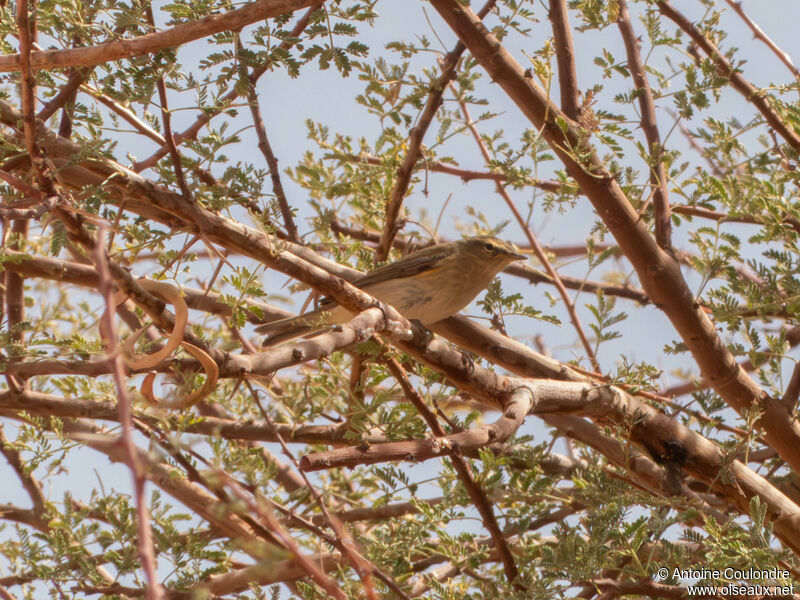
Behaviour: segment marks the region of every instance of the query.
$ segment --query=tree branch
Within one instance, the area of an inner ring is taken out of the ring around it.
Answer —
[[[433,119],[441,106],[445,89],[457,75],[456,66],[465,49],[463,43],[459,42],[441,61],[441,74],[432,85],[425,106],[416,123],[409,133],[408,149],[402,163],[396,172],[396,181],[390,197],[386,204],[384,225],[376,251],[376,262],[386,261],[393,241],[399,230],[398,217],[409,186],[414,168],[422,154],[422,141]],[[482,19],[494,6],[497,0],[489,0],[478,13],[478,18]]]
[[[688,18],[678,11],[668,2],[664,0],[657,0],[656,4],[663,15],[676,23],[715,64],[721,75],[728,78],[733,88],[737,91],[760,112],[772,129],[780,135],[796,152],[800,152],[800,136],[789,127],[770,105],[767,94],[754,87],[741,73],[739,69],[734,67],[718,48],[694,26]]]
[[[113,322],[113,311],[112,301],[113,289],[104,245],[105,229],[101,226],[98,232],[98,238],[95,244],[93,256],[98,275],[98,286],[107,308],[104,318],[100,326],[100,331],[105,333],[104,339],[107,355],[107,360],[110,364],[117,391],[117,402],[120,422],[122,426],[121,441],[132,477],[134,501],[136,506],[139,556],[148,582],[147,593],[148,600],[160,600],[163,596],[163,590],[158,579],[157,568],[149,511],[145,497],[146,476],[138,457],[137,450],[133,437],[133,426],[131,400],[127,389],[123,362]]]
[[[741,1],[731,0],[725,0],[728,4],[741,18],[753,33],[754,38],[763,42],[779,59],[789,70],[796,79],[800,79],[800,71],[793,63],[790,56],[778,47],[776,43],[764,33],[757,23],[752,20],[743,9]]]
[[[577,121],[581,112],[575,60],[575,54],[568,14],[566,0],[550,0],[548,16],[551,22],[554,40],[555,51],[558,68],[558,79],[560,91],[561,105],[563,112],[572,119]]]
[[[268,166],[272,183],[272,189],[279,206],[289,240],[297,244],[301,243],[296,225],[281,181],[277,158],[274,154],[268,139],[258,99],[252,79],[252,75],[248,75],[246,64],[239,58],[239,67],[242,78],[242,85],[247,85],[246,94],[258,141],[258,146],[264,156]],[[237,39],[237,52],[241,52],[242,48],[240,40]]]
[[[431,172],[453,175],[458,177],[464,182],[485,180],[505,182],[510,180],[506,173],[490,171],[480,171],[467,169],[441,161],[433,161],[425,159],[421,168]],[[558,193],[564,191],[565,185],[559,181],[551,180],[543,180],[535,178],[526,178],[521,182],[526,185],[549,192]],[[364,154],[357,155],[351,154],[336,157],[351,163],[362,163],[379,166],[383,164],[383,158]]]
[[[456,451],[450,455],[450,459],[469,496],[482,518],[484,525],[489,532],[496,549],[500,555],[508,581],[520,589],[526,589],[519,582],[515,582],[519,574],[514,558],[509,548],[504,535],[498,524],[491,504],[485,493],[476,480],[468,462]],[[425,420],[433,433],[440,439],[445,437],[446,433],[434,415],[427,406],[421,396],[411,384],[405,371],[396,359],[390,357],[386,363],[394,377],[400,385],[406,397],[415,407]]]
[[[184,141],[196,139],[201,129],[215,116],[219,114],[241,95],[242,90],[240,86],[235,86],[217,102],[213,110],[202,111],[193,124],[182,132],[178,134],[174,138],[176,145],[181,145]],[[306,2],[302,0],[303,6],[310,6],[309,10],[299,19],[287,38],[278,46],[278,50],[284,52],[293,46],[299,36],[308,25],[311,17],[322,5],[324,1]],[[170,151],[165,144],[160,149],[148,158],[132,165],[131,169],[137,173],[153,166]],[[260,77],[273,66],[272,60],[267,60],[263,65],[253,70],[249,79],[250,85],[254,86]],[[282,2],[287,2],[295,0],[278,0]],[[261,3],[266,0],[257,0]]]
[[[214,15],[195,21],[181,24],[166,30],[141,36],[133,39],[125,39],[87,47],[31,52],[30,65],[33,70],[40,70],[73,67],[93,66],[112,61],[128,59],[165,49],[184,45],[189,42],[229,30],[235,30],[264,19],[292,12],[315,4],[319,4],[319,0],[255,0],[255,1],[223,14]],[[12,72],[22,70],[22,60],[19,54],[0,56],[0,72]]]
[[[646,140],[649,157],[650,182],[652,188],[655,219],[655,238],[660,247],[667,250],[671,248],[671,225],[667,175],[666,168],[662,156],[663,150],[659,133],[655,109],[655,102],[639,49],[640,41],[635,35],[625,0],[619,0],[619,16],[617,21],[626,51],[628,66],[635,85],[635,92],[639,102],[641,125]]]
[[[648,296],[668,316],[694,357],[704,375],[724,399],[742,415],[756,405],[763,411],[757,423],[765,429],[766,438],[793,468],[800,469],[800,426],[777,400],[769,397],[738,365],[706,314],[695,301],[692,293],[682,276],[678,263],[658,246],[645,228],[616,179],[611,175],[581,132],[579,127],[550,102],[545,93],[535,82],[525,76],[524,70],[485,28],[471,11],[454,0],[431,0],[434,6],[483,67],[541,132],[565,166],[567,171],[578,183],[616,239],[625,256],[631,261]]]

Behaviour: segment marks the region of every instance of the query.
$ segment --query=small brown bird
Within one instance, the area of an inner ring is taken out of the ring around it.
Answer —
[[[376,268],[353,282],[355,286],[395,308],[408,319],[415,319],[427,326],[453,315],[465,307],[510,263],[527,258],[510,245],[490,236],[482,236],[432,246],[406,256],[395,262]],[[356,314],[327,299],[314,311],[263,325],[256,330],[269,335],[263,345],[268,346],[297,337],[312,334],[328,326],[350,321]]]

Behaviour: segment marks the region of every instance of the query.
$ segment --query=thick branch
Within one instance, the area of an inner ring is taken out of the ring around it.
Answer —
[[[617,181],[608,171],[579,128],[548,99],[545,91],[525,75],[525,71],[485,28],[471,11],[454,0],[431,0],[434,6],[483,67],[541,132],[565,166],[568,173],[576,180],[616,239],[626,257],[631,261],[650,299],[665,312],[690,350],[705,376],[724,399],[741,414],[747,414],[755,405],[763,410],[758,425],[764,427],[767,439],[793,468],[800,469],[800,424],[793,421],[783,406],[765,393],[736,363],[735,359],[718,335],[714,325],[695,300],[681,273],[678,263],[654,242]]]

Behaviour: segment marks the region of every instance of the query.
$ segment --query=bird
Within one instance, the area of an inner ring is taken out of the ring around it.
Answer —
[[[436,244],[410,254],[396,261],[379,267],[354,280],[352,284],[384,303],[390,304],[409,320],[416,320],[426,327],[455,314],[465,307],[509,264],[526,259],[514,246],[492,236],[478,236],[452,242]],[[326,298],[316,310],[294,317],[285,318],[260,326],[256,331],[267,335],[262,346],[270,346],[302,336],[309,337],[332,325],[344,323],[358,315]]]

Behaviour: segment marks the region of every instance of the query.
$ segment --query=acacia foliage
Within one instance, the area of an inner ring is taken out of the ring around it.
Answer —
[[[2,287],[2,445],[7,483],[0,499],[0,592],[3,597],[423,597],[436,598],[681,597],[688,582],[674,576],[674,568],[787,569],[789,578],[759,583],[789,585],[796,577],[800,539],[797,343],[798,73],[780,45],[735,2],[684,6],[657,1],[492,2],[469,6],[450,0],[397,8],[363,1],[226,3],[18,2],[0,6]],[[436,339],[346,284],[360,272],[434,241],[482,233],[514,240],[533,255],[525,266],[513,265],[469,309],[473,322],[459,318],[437,325]],[[354,322],[308,340],[262,349],[254,327],[301,309],[311,289],[363,312]],[[271,90],[301,82],[349,116],[335,125],[297,113],[314,104],[270,105]]]

